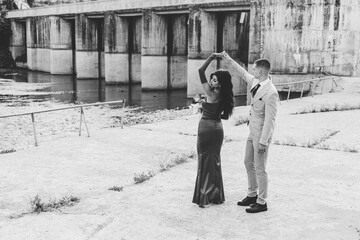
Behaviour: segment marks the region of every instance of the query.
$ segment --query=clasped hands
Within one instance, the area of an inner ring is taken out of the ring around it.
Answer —
[[[231,57],[224,51],[220,53],[212,53],[212,56],[215,58],[225,59],[229,59]]]

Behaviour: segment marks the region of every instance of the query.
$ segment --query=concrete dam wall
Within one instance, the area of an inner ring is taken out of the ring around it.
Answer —
[[[139,1],[123,0],[105,0],[107,1],[55,2],[52,6],[10,11],[7,16],[12,22],[11,52],[18,65],[33,70],[45,71],[54,74],[76,74],[78,78],[104,78],[107,83],[141,83],[143,89],[170,89],[187,88],[187,95],[191,97],[202,90],[197,71],[207,56],[214,52],[226,51],[237,61],[251,71],[253,62],[259,58],[264,57],[272,61],[272,72],[291,73],[318,73],[325,71],[331,74],[354,76],[360,75],[358,49],[360,41],[360,25],[355,17],[360,13],[360,2],[352,0],[301,0],[297,1],[285,0],[261,0],[257,1],[243,0],[234,1],[214,0],[170,0],[166,1],[156,0]],[[233,74],[234,91],[236,95],[246,94],[247,86],[237,75]],[[207,74],[222,66],[220,62],[213,62],[208,69]],[[39,6],[41,2],[36,0],[35,6]]]

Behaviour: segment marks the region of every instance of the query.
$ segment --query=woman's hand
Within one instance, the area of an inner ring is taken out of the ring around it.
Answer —
[[[221,58],[222,59],[223,58],[223,54],[221,53],[213,53],[214,58]]]

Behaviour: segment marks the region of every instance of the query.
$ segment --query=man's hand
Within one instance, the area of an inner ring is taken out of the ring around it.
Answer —
[[[267,150],[267,146],[260,143],[259,144],[258,149],[259,147],[258,152],[258,154],[262,154],[266,152]]]
[[[226,59],[230,59],[230,56],[228,55],[229,54],[224,51],[220,53],[222,56],[222,58]]]

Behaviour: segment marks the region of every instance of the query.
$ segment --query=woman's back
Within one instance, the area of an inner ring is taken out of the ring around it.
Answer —
[[[202,119],[218,119],[220,120],[221,111],[219,106],[220,104],[220,102],[214,103],[202,102],[203,113],[202,114]]]

